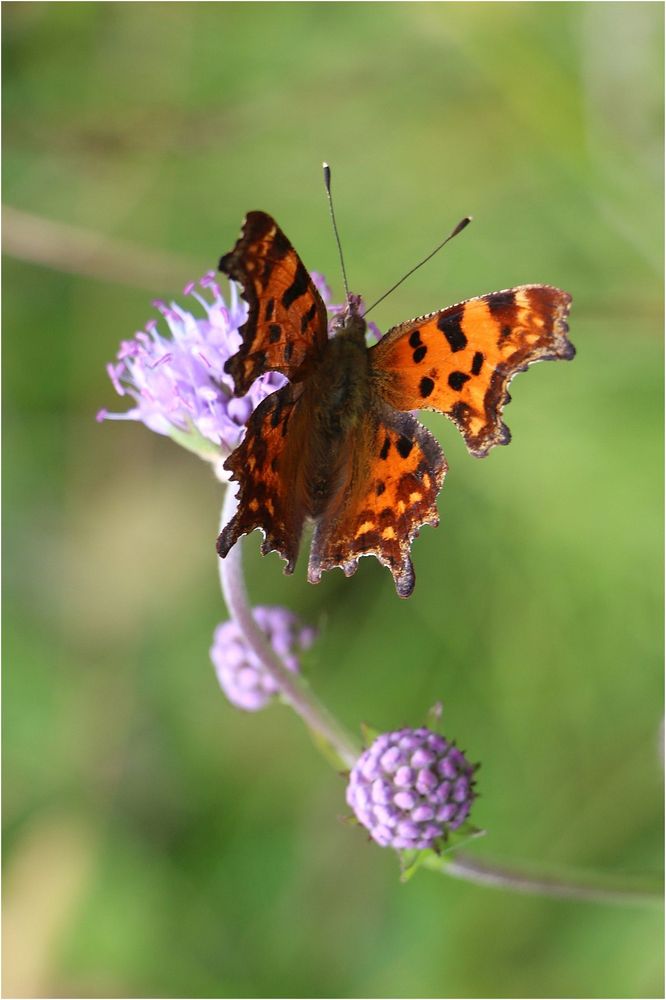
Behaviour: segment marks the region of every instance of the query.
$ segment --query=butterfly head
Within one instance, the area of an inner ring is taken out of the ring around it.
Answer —
[[[361,313],[361,297],[353,294],[349,294],[345,308],[333,320],[331,326],[331,332],[332,336],[349,336],[364,339],[367,325]]]

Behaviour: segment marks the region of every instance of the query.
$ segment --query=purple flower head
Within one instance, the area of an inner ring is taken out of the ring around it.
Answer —
[[[261,400],[284,384],[285,378],[277,372],[269,372],[255,381],[245,396],[233,396],[233,380],[223,370],[226,362],[241,346],[240,328],[247,318],[247,304],[239,298],[235,283],[230,283],[229,303],[225,302],[214,273],[210,272],[197,283],[189,283],[182,292],[197,302],[198,316],[173,302],[169,305],[158,300],[153,303],[164,319],[169,335],[159,332],[157,320],[152,319],[130,340],[121,342],[116,361],[106,367],[117,394],[132,398],[134,405],[123,413],[110,413],[105,408],[98,412],[96,419],[133,420],[142,422],[151,430],[170,437],[209,460],[216,461],[221,457],[220,450],[229,453],[240,443],[247,420]],[[327,307],[331,319],[345,307],[332,304],[330,289],[321,275],[313,272],[311,276]]]
[[[161,334],[154,319],[131,340],[121,342],[116,362],[109,365],[107,370],[118,395],[131,397],[135,405],[124,413],[99,412],[97,419],[121,419],[142,421],[150,430],[172,437],[208,458],[220,458],[220,447],[229,451],[238,445],[250,414],[262,399],[285,382],[278,373],[269,373],[256,380],[247,395],[237,398],[233,396],[233,381],[224,371],[225,362],[240,348],[241,340],[238,330],[247,317],[247,305],[239,299],[235,286],[231,285],[228,306],[212,272],[196,284],[185,286],[184,293],[194,299],[203,310],[203,317],[194,315],[177,304],[154,303],[166,322],[170,336]]]
[[[237,707],[249,711],[258,711],[279,693],[277,685],[248,646],[246,639],[236,623],[230,620],[221,624],[216,628],[210,654],[220,685],[230,702]],[[285,608],[257,606],[252,610],[256,623],[265,634],[273,648],[288,669],[295,673],[300,670],[299,653],[310,648],[316,637],[316,631],[311,627],[303,625],[295,615]]]
[[[467,817],[475,797],[473,776],[476,769],[454,745],[430,729],[422,727],[415,729],[407,728],[381,735],[361,755],[350,774],[346,797],[357,818],[378,844],[399,849],[424,849],[433,847],[452,830],[460,826]]]

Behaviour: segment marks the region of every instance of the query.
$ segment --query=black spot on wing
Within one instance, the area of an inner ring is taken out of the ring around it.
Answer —
[[[290,308],[296,300],[306,293],[309,287],[309,276],[302,263],[299,261],[294,279],[292,283],[284,292],[281,299],[283,307],[286,309]]]
[[[421,346],[420,330],[416,329],[410,334],[409,339],[409,343],[411,347],[415,349]]]
[[[484,359],[484,355],[480,352],[477,351],[474,356],[471,369],[471,373],[474,375],[478,375],[480,373],[483,363]]]
[[[461,313],[442,315],[437,322],[437,326],[444,335],[448,342],[452,352],[456,352],[464,349],[467,344],[467,338],[464,333],[461,326]]]
[[[291,245],[289,241],[282,232],[278,229],[271,243],[271,257],[281,259],[285,257],[292,249]]]
[[[413,441],[404,436],[401,436],[396,443],[396,445],[398,452],[403,459],[406,459],[409,455],[413,447]]]
[[[416,363],[420,363],[424,358],[427,353],[428,349],[426,345],[421,345],[414,350],[413,355],[413,361]]]
[[[434,380],[428,377],[423,377],[419,384],[419,388],[420,394],[422,398],[426,398],[431,395],[434,388]]]
[[[389,453],[391,443],[390,438],[386,435],[384,442],[380,451],[380,459],[385,460]]]
[[[509,290],[507,291],[495,293],[487,297],[486,301],[490,310],[493,315],[504,312],[505,310],[513,308],[515,304],[515,295],[513,291]]]
[[[456,391],[460,391],[465,383],[465,382],[469,380],[470,376],[460,371],[454,371],[449,374],[448,381],[449,386]]]
[[[275,343],[280,339],[282,331],[280,324],[269,324],[269,336],[268,338],[270,343]]]
[[[301,318],[300,329],[301,327],[301,333],[305,333],[306,330],[312,321],[315,315],[316,311],[316,302],[313,302],[309,309],[305,312]]]

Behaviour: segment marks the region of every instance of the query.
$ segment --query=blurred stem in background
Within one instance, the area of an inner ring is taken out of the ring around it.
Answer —
[[[146,249],[121,240],[22,211],[12,206],[3,205],[3,252],[19,260],[90,278],[118,283],[154,292],[155,288],[180,287],[183,274],[196,273],[200,268],[190,259],[159,251]]]

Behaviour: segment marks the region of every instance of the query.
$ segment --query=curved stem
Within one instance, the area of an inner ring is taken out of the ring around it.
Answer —
[[[229,611],[243,633],[248,644],[263,666],[276,682],[283,697],[312,731],[325,741],[334,752],[344,767],[351,768],[359,757],[360,749],[312,693],[301,678],[287,670],[256,623],[248,600],[243,573],[241,544],[237,542],[225,558],[218,560],[220,580],[223,595]],[[232,487],[227,487],[221,515],[221,528],[230,520],[236,510],[236,501]]]
[[[492,863],[472,857],[460,851],[450,860],[431,856],[424,860],[424,866],[475,883],[496,888],[504,888],[517,893],[540,895],[594,902],[625,904],[641,904],[662,902],[664,890],[635,878],[587,874],[571,876],[558,873],[541,873],[533,874],[515,867]]]
[[[361,750],[335,719],[311,692],[302,678],[288,671],[256,623],[248,600],[242,566],[242,548],[237,542],[226,557],[218,560],[222,592],[229,611],[243,633],[248,645],[277,684],[284,699],[316,735],[327,744],[343,767],[352,768]],[[424,856],[422,863],[424,867],[474,883],[521,893],[543,895],[594,902],[632,904],[654,903],[662,899],[661,889],[648,887],[638,880],[588,874],[574,876],[538,873],[477,859],[459,850],[455,856],[439,857],[431,853]],[[236,500],[231,487],[227,487],[221,517],[221,528],[230,520],[236,510]]]

